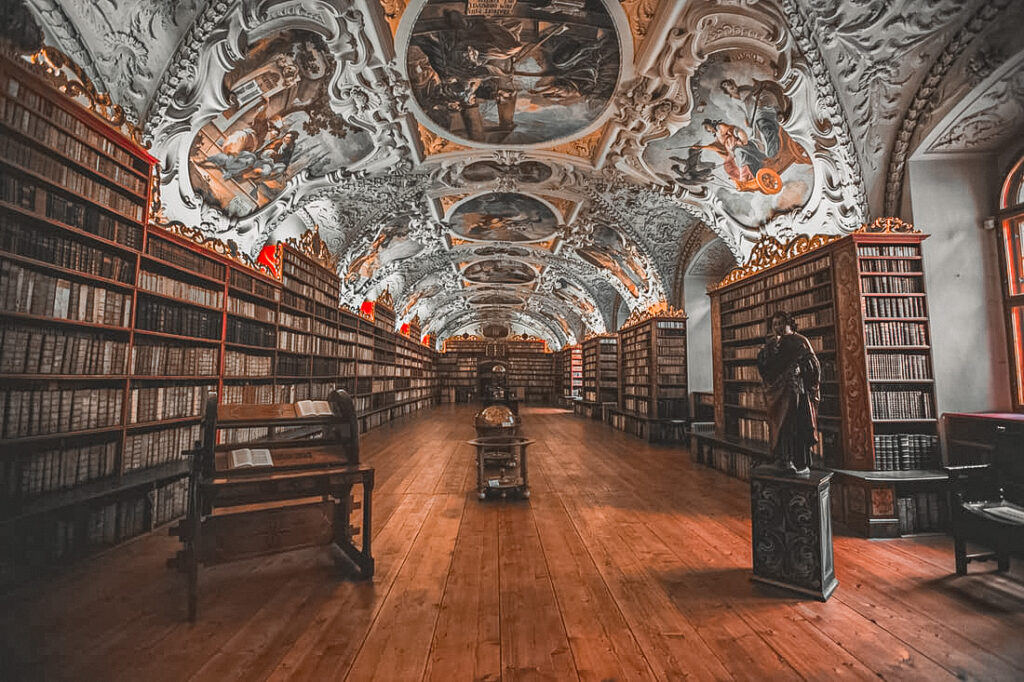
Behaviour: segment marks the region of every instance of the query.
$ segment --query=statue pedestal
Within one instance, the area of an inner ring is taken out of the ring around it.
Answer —
[[[830,507],[830,488],[831,472],[811,471],[810,476],[798,476],[767,466],[758,466],[751,473],[753,580],[799,592],[825,602],[838,585],[834,569]]]

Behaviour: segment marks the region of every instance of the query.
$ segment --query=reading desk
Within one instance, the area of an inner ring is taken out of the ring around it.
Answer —
[[[216,393],[210,393],[205,404],[201,442],[196,443],[191,470],[188,515],[171,533],[180,537],[185,546],[170,563],[188,575],[189,620],[196,618],[199,564],[208,565],[318,545],[331,545],[338,563],[351,569],[362,578],[371,578],[375,567],[371,551],[371,504],[375,470],[359,463],[358,422],[351,398],[345,391],[334,391],[327,401],[303,401],[293,404],[259,405],[252,404],[218,405]],[[362,510],[361,529],[350,524],[355,511]],[[359,498],[354,495],[354,487],[359,486]]]

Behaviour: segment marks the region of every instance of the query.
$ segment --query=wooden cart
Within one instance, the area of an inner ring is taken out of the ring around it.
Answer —
[[[527,447],[535,441],[519,436],[481,436],[468,442],[477,448],[478,495],[481,500],[495,494],[505,497],[511,492],[525,498],[530,496],[528,484]]]

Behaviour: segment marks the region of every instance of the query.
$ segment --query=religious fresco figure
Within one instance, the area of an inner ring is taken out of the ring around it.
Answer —
[[[757,357],[757,366],[762,379],[770,436],[771,452],[779,469],[800,475],[808,474],[811,460],[810,448],[817,442],[817,416],[820,399],[820,364],[807,338],[797,332],[797,325],[787,312],[778,310],[770,318],[771,331]]]

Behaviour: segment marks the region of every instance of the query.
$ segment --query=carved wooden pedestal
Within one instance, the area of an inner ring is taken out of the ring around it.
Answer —
[[[751,473],[753,580],[799,592],[826,601],[838,584],[834,569],[829,495],[832,473],[817,471],[802,477],[785,473],[768,466],[758,466]]]

